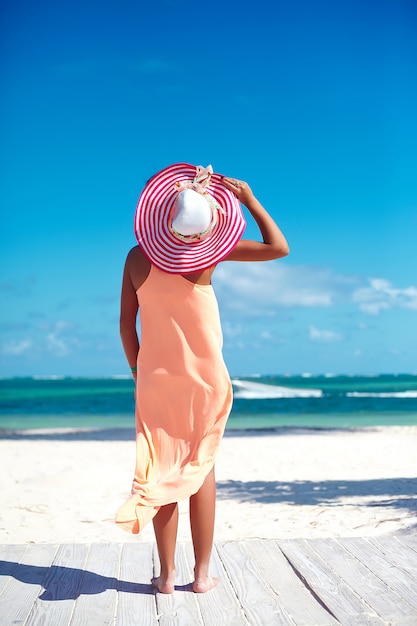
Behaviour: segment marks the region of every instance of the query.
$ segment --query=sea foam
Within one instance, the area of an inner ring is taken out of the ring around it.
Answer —
[[[409,390],[410,391],[396,392],[347,392],[346,395],[348,397],[357,397],[363,398],[367,397],[372,398],[417,398],[417,391]]]
[[[233,379],[232,383],[234,390],[234,398],[251,399],[284,398],[295,398],[300,397],[304,398],[309,397],[320,397],[323,395],[321,389],[306,389],[292,388],[281,386],[271,385],[260,383]]]

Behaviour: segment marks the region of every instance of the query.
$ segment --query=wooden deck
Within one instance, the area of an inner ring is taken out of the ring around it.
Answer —
[[[0,625],[102,626],[107,625],[127,626],[222,625],[232,626],[251,625],[321,625],[341,624],[348,626],[371,624],[417,625],[417,538],[411,535],[400,535],[395,537],[295,540],[251,540],[215,543],[212,570],[220,579],[220,584],[207,594],[193,594],[190,590],[192,575],[192,546],[181,542],[178,547],[177,563],[179,575],[175,594],[169,596],[156,593],[148,582],[155,573],[156,552],[153,544],[58,544],[0,545]]]

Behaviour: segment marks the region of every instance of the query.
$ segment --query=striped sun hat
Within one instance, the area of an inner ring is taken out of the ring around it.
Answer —
[[[183,163],[178,163],[161,170],[150,179],[141,193],[136,210],[134,228],[137,240],[144,253],[155,266],[168,273],[181,274],[196,272],[213,266],[226,257],[233,249],[241,237],[246,225],[238,198],[222,184],[220,175],[213,173],[211,166],[204,168]]]

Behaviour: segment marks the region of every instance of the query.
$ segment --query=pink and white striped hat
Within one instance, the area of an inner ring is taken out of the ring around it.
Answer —
[[[241,237],[246,225],[238,198],[222,184],[220,175],[213,173],[211,165],[206,168],[182,163],[178,163],[161,170],[150,179],[141,193],[136,210],[134,228],[137,240],[144,253],[155,266],[166,272],[176,274],[185,274],[200,271],[218,263],[230,253]]]

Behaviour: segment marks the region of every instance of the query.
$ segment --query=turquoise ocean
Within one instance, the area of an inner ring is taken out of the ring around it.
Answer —
[[[256,376],[232,379],[234,390],[234,402],[227,428],[231,430],[275,429],[284,427],[297,428],[358,428],[374,426],[403,425],[417,425],[417,374],[360,376],[326,375],[316,376],[305,374],[296,376]],[[97,378],[47,377],[0,379],[0,437],[13,430],[66,428],[110,430],[134,428],[134,404],[132,379],[125,377]]]

